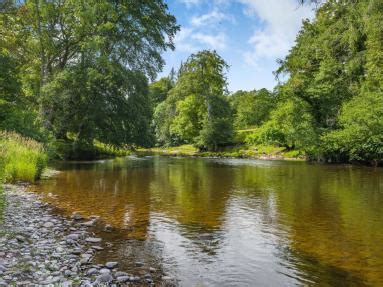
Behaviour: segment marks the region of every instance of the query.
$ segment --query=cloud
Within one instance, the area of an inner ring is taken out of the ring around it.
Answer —
[[[255,30],[248,42],[252,49],[244,53],[245,61],[249,64],[255,65],[263,58],[280,58],[285,56],[293,45],[297,33],[300,29],[302,24],[302,20],[306,18],[313,18],[314,14],[312,7],[308,6],[300,6],[298,0],[239,0],[245,7],[244,12],[247,16],[252,17],[256,16],[261,21],[262,25]]]
[[[190,41],[193,31],[193,29],[189,28],[181,28],[181,30],[177,33],[175,38],[174,41],[176,49],[180,51],[185,52],[191,53],[199,49]]]
[[[201,4],[202,0],[181,0],[179,1],[187,6],[187,8],[191,8],[193,6],[199,6],[197,5]]]
[[[212,12],[198,16],[196,16],[192,17],[190,21],[193,26],[197,27],[215,24],[225,20],[229,20],[234,21],[234,18],[227,15],[217,10],[213,10]]]
[[[212,35],[201,33],[196,33],[192,35],[192,38],[197,41],[211,49],[222,50],[226,48],[226,38],[225,34],[221,33],[217,35]]]

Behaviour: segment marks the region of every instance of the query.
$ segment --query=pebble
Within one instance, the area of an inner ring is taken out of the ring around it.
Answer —
[[[72,219],[78,221],[83,219],[83,217],[80,213],[76,212],[74,212],[71,217]]]
[[[98,273],[98,270],[96,268],[92,268],[88,270],[86,274],[88,275],[86,276],[89,276],[94,275]]]
[[[45,222],[43,226],[46,228],[51,228],[55,225],[51,222]]]
[[[101,268],[103,269],[100,269],[99,273],[102,274],[106,273],[109,274],[111,273],[111,270],[106,268]]]
[[[130,276],[119,276],[118,278],[117,276],[117,281],[120,283],[124,283],[130,281]]]
[[[115,270],[119,263],[113,261],[107,262],[103,265],[93,265],[93,255],[104,248],[96,244],[101,243],[101,238],[95,237],[86,229],[93,225],[99,217],[94,217],[89,221],[78,223],[83,217],[77,212],[73,213],[71,217],[73,221],[53,213],[53,209],[47,203],[42,203],[40,195],[30,192],[26,192],[26,186],[16,186],[4,185],[4,193],[6,204],[0,224],[0,286],[39,286],[43,285],[58,286],[92,286],[105,283],[109,286],[119,286],[127,282],[133,281],[139,284],[152,283],[147,280],[153,280],[148,276],[144,278],[132,276],[125,272]],[[137,262],[136,266],[143,266],[142,262]],[[106,242],[105,247],[111,247],[110,243]],[[106,226],[106,229],[112,231],[111,227]],[[149,270],[154,273],[155,268]]]
[[[101,242],[101,238],[92,237],[88,237],[84,240],[87,242],[92,243],[99,243]]]
[[[113,281],[113,277],[108,273],[104,273],[100,275],[99,275],[96,280],[97,283],[111,283],[109,282]]]
[[[104,265],[108,268],[111,269],[115,268],[118,264],[118,262],[108,262]]]

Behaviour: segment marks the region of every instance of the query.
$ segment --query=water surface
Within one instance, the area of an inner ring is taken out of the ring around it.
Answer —
[[[95,162],[69,163],[57,167],[62,171],[54,179],[43,181],[32,189],[44,194],[47,201],[52,202],[68,214],[78,211],[87,216],[98,215],[106,222],[114,226],[116,230],[111,234],[100,232],[105,241],[113,243],[113,249],[99,253],[97,258],[100,262],[115,259],[121,262],[122,268],[137,272],[133,262],[142,261],[147,266],[155,266],[161,275],[173,276],[181,286],[283,286],[306,285],[360,286],[383,285],[383,169],[350,166],[315,165],[302,162],[286,162],[231,159],[199,159],[152,156],[132,157]]]

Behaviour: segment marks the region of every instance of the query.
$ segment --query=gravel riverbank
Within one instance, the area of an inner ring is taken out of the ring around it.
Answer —
[[[52,207],[42,202],[38,194],[26,192],[26,186],[18,185],[4,185],[4,195],[6,203],[3,213],[0,217],[0,286],[16,285],[21,286],[52,285],[57,286],[99,286],[103,285],[114,286],[120,286],[136,284],[141,285],[153,284],[150,273],[142,277],[133,276],[118,269],[119,262],[106,262],[102,264],[92,264],[94,254],[106,247],[101,238],[96,237],[88,228],[97,222],[97,217],[86,220],[78,214],[74,214],[71,219],[55,214]]]

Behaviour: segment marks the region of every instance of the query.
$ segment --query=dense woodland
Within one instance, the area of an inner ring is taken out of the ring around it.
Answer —
[[[164,64],[161,53],[174,48],[173,39],[179,29],[175,17],[170,14],[163,0],[125,1],[96,0],[82,1],[72,0],[32,1],[6,1],[1,5],[0,24],[0,130],[13,131],[43,143],[53,156],[74,158],[92,151],[97,144],[120,148],[163,146],[192,144],[202,150],[216,151],[225,146],[244,145],[248,146],[267,145],[302,151],[311,159],[342,162],[353,161],[381,162],[383,158],[383,0],[329,0],[317,7],[316,18],[312,21],[305,21],[294,46],[285,59],[280,60],[275,76],[281,80],[272,92],[265,89],[228,93],[226,75],[229,65],[214,51],[205,50],[191,55],[177,70],[173,69],[169,76],[155,81]]]

